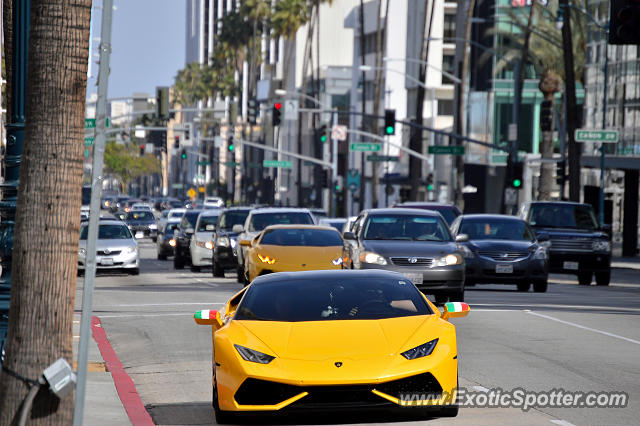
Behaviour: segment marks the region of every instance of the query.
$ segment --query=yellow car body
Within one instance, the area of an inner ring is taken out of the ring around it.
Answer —
[[[245,275],[249,283],[257,277],[269,273],[320,270],[342,269],[343,240],[339,233],[335,228],[328,226],[306,225],[273,225],[268,227],[251,241],[240,241],[241,245],[248,246],[245,265]],[[293,246],[262,244],[262,237],[271,230],[291,230],[295,231],[314,230],[322,230],[334,233],[339,237],[340,244],[333,246],[305,246],[297,245]]]
[[[307,321],[292,322],[255,320],[235,320],[234,315],[245,292],[255,285],[264,285],[267,280],[276,281],[283,275],[299,279],[300,286],[304,285],[304,275],[321,273],[319,272],[268,275],[260,278],[230,299],[222,311],[198,311],[195,316],[196,324],[212,325],[214,406],[219,421],[236,412],[265,412],[290,409],[387,408],[415,407],[431,410],[450,410],[448,415],[457,415],[456,394],[458,379],[458,355],[455,328],[448,318],[467,315],[469,308],[465,303],[448,303],[442,313],[420,293],[430,308],[430,314],[368,320]],[[356,274],[359,279],[365,280],[385,274],[401,278],[397,273],[382,271],[346,271],[325,271],[323,274]],[[430,355],[408,360],[403,354],[435,339],[436,343]],[[239,353],[238,345],[258,352],[270,358],[267,364],[247,361]]]

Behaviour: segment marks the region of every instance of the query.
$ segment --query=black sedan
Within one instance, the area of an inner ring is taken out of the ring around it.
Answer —
[[[462,302],[464,294],[464,273],[465,269],[463,253],[449,231],[441,215],[434,211],[411,209],[392,208],[390,209],[374,209],[361,212],[356,221],[352,232],[345,232],[343,236],[345,240],[344,255],[347,259],[343,266],[352,269],[384,269],[402,273],[414,283],[422,292],[435,295],[437,303],[444,303],[449,299]]]
[[[541,244],[549,238],[543,235],[537,238],[530,226],[523,220],[514,216],[479,214],[477,215],[464,215],[457,218],[452,225],[451,229],[454,235],[469,240],[462,244],[466,260],[466,286],[478,283],[516,284],[519,291],[528,291],[532,283],[535,292],[546,292],[547,288],[548,268],[548,256],[546,248]]]
[[[183,214],[183,215],[178,226],[174,231],[175,248],[174,261],[174,269],[183,269],[185,265],[191,265],[190,242],[195,230],[196,223],[201,210],[189,210]]]
[[[212,268],[212,273],[214,277],[224,277],[224,273],[226,269],[237,269],[237,239],[238,233],[233,231],[234,225],[243,225],[252,208],[245,207],[235,207],[226,209],[222,212],[218,220],[213,237],[213,247],[214,245]]]
[[[157,222],[152,212],[145,210],[137,210],[128,212],[125,221],[129,228],[136,238],[149,237],[155,242],[157,238]]]

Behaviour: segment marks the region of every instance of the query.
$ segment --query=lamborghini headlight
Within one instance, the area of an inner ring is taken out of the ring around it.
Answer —
[[[438,259],[434,262],[434,266],[439,267],[449,266],[462,264],[463,262],[463,257],[458,254],[449,254],[445,256]]]
[[[275,263],[276,261],[276,259],[267,255],[258,254],[257,257],[258,255],[259,260],[260,260],[264,263],[270,264],[270,265]]]
[[[369,252],[365,251],[360,256],[360,261],[364,263],[375,264],[382,265],[383,266],[387,264],[387,262],[383,257],[378,254],[373,252]]]
[[[234,343],[235,348],[243,359],[247,361],[252,362],[263,364],[267,364],[271,362],[275,357],[258,351],[235,344]]]
[[[430,355],[433,351],[438,341],[437,338],[433,340],[423,344],[401,353],[402,356],[409,360],[411,360],[423,357]]]
[[[216,240],[216,246],[221,247],[229,247],[230,243],[229,237],[225,236],[219,236]]]

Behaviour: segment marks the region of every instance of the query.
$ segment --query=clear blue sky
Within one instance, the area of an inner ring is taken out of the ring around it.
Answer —
[[[171,86],[178,70],[184,67],[185,55],[185,20],[186,0],[114,0],[115,9],[113,15],[111,67],[108,98],[130,96],[135,92],[142,92],[155,95],[155,86]],[[101,2],[95,1],[93,11],[92,78],[88,81],[87,94],[97,92],[96,81],[98,70],[98,47],[100,34]]]

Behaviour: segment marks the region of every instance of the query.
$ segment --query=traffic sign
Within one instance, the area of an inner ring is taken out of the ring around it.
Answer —
[[[201,186],[198,188],[198,192],[203,193],[204,193],[206,189],[205,186]]]
[[[286,100],[284,104],[285,108],[284,109],[284,116],[285,120],[298,120],[299,102],[298,100],[293,100],[289,99],[291,100]]]
[[[267,167],[286,168],[292,168],[292,162],[290,161],[286,161],[268,160],[264,160],[263,163],[263,167]]]
[[[465,155],[465,146],[444,146],[436,145],[434,146],[428,146],[428,154],[441,155]]]
[[[369,155],[366,157],[367,161],[378,162],[383,162],[388,161],[395,162],[399,161],[399,156],[380,155],[374,154],[373,155]]]
[[[194,188],[190,188],[187,192],[187,195],[191,198],[193,199],[196,195],[196,192]]]
[[[347,137],[347,133],[348,129],[346,125],[336,125],[332,127],[331,135],[332,139],[335,139],[339,141],[346,141]]]
[[[84,140],[84,146],[92,146],[94,141],[94,138],[92,137],[85,137]]]
[[[359,189],[361,180],[361,176],[359,170],[355,169],[349,169],[347,173],[347,185],[350,191],[353,193],[357,192]]]
[[[94,118],[85,118],[85,129],[89,129],[96,128],[96,119]],[[106,127],[110,127],[110,119],[111,118],[107,117],[106,122]]]
[[[358,151],[362,152],[367,151],[372,151],[377,152],[381,150],[381,144],[379,143],[351,143],[350,146],[350,150],[353,151]]]
[[[617,130],[600,130],[580,129],[576,129],[575,134],[575,142],[589,142],[612,143],[617,143],[618,141],[619,134]]]
[[[183,188],[183,184],[181,183],[174,183],[170,186],[174,189],[181,189]]]
[[[196,162],[196,165],[201,166],[206,166],[211,164],[210,162],[206,161],[200,161]]]
[[[231,161],[226,161],[228,162],[224,162],[224,165],[228,167],[235,167],[239,165],[239,163]]]

